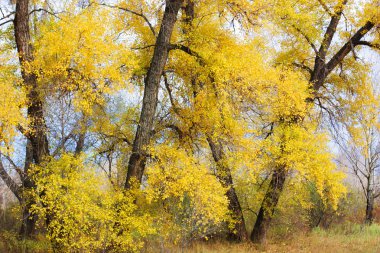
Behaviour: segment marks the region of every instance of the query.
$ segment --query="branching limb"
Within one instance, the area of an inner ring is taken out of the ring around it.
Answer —
[[[103,3],[99,3],[99,5],[105,6],[111,8],[115,8],[132,14],[140,17],[143,18],[146,23],[149,27],[149,28],[154,36],[155,37],[157,37],[156,33],[153,26],[150,22],[148,18],[141,12],[140,13],[130,9],[123,7],[118,6],[110,5]]]
[[[380,50],[380,43],[374,43],[367,41],[361,41],[363,40],[359,41],[355,44],[357,45],[361,45],[371,47],[371,48]]]
[[[364,25],[351,37],[349,41],[344,44],[341,48],[331,59],[326,65],[326,68],[327,74],[331,72],[349,53],[353,48],[354,47],[358,45],[363,45],[363,42],[360,42],[361,40],[375,25],[373,22],[369,21]]]

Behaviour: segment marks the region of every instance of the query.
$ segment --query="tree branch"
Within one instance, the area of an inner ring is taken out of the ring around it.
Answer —
[[[326,71],[327,75],[342,61],[353,48],[353,47],[357,46],[360,41],[375,25],[372,21],[367,21],[367,23],[363,26],[351,37],[349,41],[345,43],[342,47],[331,59],[326,65]]]
[[[20,187],[9,175],[5,169],[1,160],[0,158],[0,176],[6,184],[8,187],[20,202],[22,201],[21,195],[21,191]]]
[[[149,20],[142,12],[140,13],[137,12],[123,7],[110,5],[103,3],[99,3],[99,5],[105,6],[110,8],[114,8],[125,11],[132,14],[140,17],[144,19],[144,20],[147,24],[149,27],[151,31],[155,38],[156,36],[157,38],[156,33],[152,25]]]
[[[51,15],[61,20],[62,19],[58,16],[56,15],[59,13],[55,13],[50,11],[43,8],[38,8],[40,9],[33,9],[33,10],[29,12],[29,15],[33,14],[35,12],[41,12],[41,11]]]
[[[338,25],[343,12],[343,8],[346,4],[348,0],[344,0],[342,4],[340,6],[336,7],[336,11],[332,16],[329,24],[327,28],[318,53],[318,56],[324,61],[328,50],[331,44],[333,38],[336,32],[336,29]]]
[[[371,47],[371,48],[380,50],[380,43],[374,43],[367,41],[361,41],[363,40],[359,41],[355,44],[357,45],[361,45]]]
[[[325,11],[331,16],[335,15],[330,11],[330,10],[326,4],[323,0],[318,0],[318,1]]]
[[[312,48],[315,53],[318,54],[318,51],[315,45],[307,35],[299,28],[294,25],[291,26],[304,37],[308,43]]]
[[[303,64],[298,63],[294,62],[293,61],[292,65],[298,68],[305,70],[310,74],[312,74],[312,72],[313,72],[311,68]]]
[[[19,175],[21,179],[22,181],[25,175],[24,174],[24,173],[20,167],[16,165],[14,161],[9,156],[4,154],[0,152],[0,155],[4,156],[8,161],[14,168]]]

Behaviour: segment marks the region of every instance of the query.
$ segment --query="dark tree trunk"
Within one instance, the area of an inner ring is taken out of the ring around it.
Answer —
[[[372,190],[368,190],[367,192],[366,205],[365,222],[365,224],[370,225],[373,223],[373,216],[374,202],[374,198]]]
[[[27,89],[27,95],[28,103],[27,114],[30,122],[28,127],[29,133],[25,133],[28,140],[28,144],[26,148],[26,157],[25,176],[23,184],[24,190],[27,191],[35,187],[34,183],[28,176],[28,171],[31,160],[36,164],[40,164],[45,156],[49,154],[47,137],[46,132],[46,126],[44,118],[42,97],[37,86],[37,77],[36,75],[25,70],[25,66],[30,62],[33,61],[33,48],[31,44],[29,24],[29,0],[18,0],[16,3],[16,9],[14,23],[14,31],[16,44],[21,68],[21,72],[24,84]],[[34,215],[30,213],[30,208],[32,204],[28,199],[23,199],[24,204],[23,220],[19,235],[26,237],[30,236],[33,234],[35,227],[35,223],[37,219]]]
[[[252,242],[257,243],[263,243],[266,238],[267,231],[269,227],[277,205],[285,183],[286,177],[286,172],[285,167],[281,166],[276,168],[272,175],[272,177],[266,193],[262,203],[252,232],[250,238]]]
[[[168,52],[170,44],[170,40],[177,18],[178,13],[183,3],[183,0],[167,0],[162,22],[155,46],[153,55],[145,81],[145,85],[142,109],[133,145],[132,152],[129,161],[127,175],[124,188],[129,189],[134,180],[140,184],[145,169],[146,159],[146,151],[144,150],[150,143],[152,129],[158,101],[158,93],[161,76],[165,66],[168,56]]]
[[[221,164],[224,154],[222,146],[220,143],[216,144],[210,137],[207,140],[211,149],[213,158],[217,165],[217,176],[219,180],[223,186],[228,188],[226,195],[229,201],[229,205],[228,207],[232,214],[234,219],[236,220],[233,231],[230,231],[227,236],[228,240],[233,241],[244,241],[248,239],[248,236],[245,224],[243,213],[235,189],[233,185],[233,181],[230,168],[227,167]]]
[[[83,152],[85,142],[86,132],[87,131],[80,130],[83,132],[79,133],[78,139],[76,143],[75,154],[77,156],[82,152]]]
[[[22,238],[27,238],[32,236],[35,232],[37,219],[38,217],[30,212],[31,208],[34,203],[28,202],[24,205],[22,216],[22,222],[19,234]]]

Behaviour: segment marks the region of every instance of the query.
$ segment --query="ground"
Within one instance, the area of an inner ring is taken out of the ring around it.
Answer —
[[[344,253],[348,252],[359,253],[375,253],[380,252],[380,225],[367,226],[359,225],[349,225],[347,226],[338,226],[328,230],[316,229],[311,232],[299,232],[291,234],[286,238],[278,240],[270,239],[263,245],[258,246],[250,243],[242,243],[236,244],[224,242],[207,241],[194,243],[190,246],[184,247],[177,246],[169,247],[167,246],[149,245],[141,252],[148,253],[174,253],[178,252],[185,253],[253,253],[257,252],[278,253],[295,253],[299,252],[316,253]],[[5,233],[0,233],[0,253],[16,253],[20,252],[31,253],[39,253],[52,252],[49,247],[46,241],[22,242],[16,240],[11,234]]]

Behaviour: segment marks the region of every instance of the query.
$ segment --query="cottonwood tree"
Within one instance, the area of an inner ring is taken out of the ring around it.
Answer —
[[[332,53],[342,40],[333,40],[345,2],[339,2],[331,11],[318,1],[310,7],[309,1],[279,1],[272,7],[270,2],[258,3],[250,1],[192,1],[168,0],[164,3],[147,1],[87,2],[67,1],[55,10],[41,8],[32,11],[29,1],[17,1],[15,22],[22,22],[15,40],[22,50],[17,67],[5,65],[0,85],[5,88],[4,104],[14,115],[0,111],[1,140],[6,148],[19,130],[29,140],[26,154],[27,168],[34,168],[33,180],[28,176],[34,198],[29,202],[35,213],[48,220],[47,231],[56,248],[83,250],[138,250],[142,245],[141,240],[148,235],[155,235],[166,240],[189,240],[217,234],[221,225],[231,222],[226,213],[232,214],[234,225],[227,236],[236,241],[247,237],[243,209],[239,201],[238,181],[264,181],[263,186],[267,186],[251,239],[261,241],[267,231],[283,190],[289,181],[298,185],[311,181],[321,196],[334,204],[344,191],[340,174],[335,172],[327,146],[327,136],[317,126],[317,113],[311,103],[319,94],[320,86],[310,92],[310,85],[332,76],[337,65],[334,61],[329,66],[327,59],[337,59],[341,64],[351,50],[338,50],[337,57]],[[324,37],[323,24],[313,36],[313,44],[322,41],[319,51],[300,47],[298,53],[285,41],[275,58],[264,49],[265,38],[252,38],[251,33],[264,13],[276,24],[282,23],[279,37],[294,36],[297,46],[305,39],[291,24],[305,24],[305,30],[324,18],[329,11],[331,22]],[[128,101],[132,92],[139,101],[131,105],[111,108],[112,99],[119,95]],[[122,171],[127,166],[123,190],[115,182],[112,170]],[[103,185],[96,162],[108,161],[106,174],[109,180]],[[20,190],[5,169],[0,167],[1,176],[11,189]],[[51,116],[58,111],[54,106],[62,106],[62,114],[68,114],[68,120]],[[299,22],[299,10],[306,12],[310,22]],[[81,154],[85,141],[95,143],[86,154]],[[307,58],[313,54],[319,61],[302,62],[302,56]],[[29,16],[40,12],[49,15],[31,20]],[[99,228],[101,246],[96,238],[94,227]],[[17,13],[22,6],[25,17],[21,21]],[[237,33],[233,32],[236,24],[243,28]],[[350,63],[350,70],[358,68],[359,64]],[[24,118],[23,109],[28,111],[28,119]],[[15,97],[27,97],[15,103]],[[22,78],[18,75],[17,68],[21,69]],[[314,69],[315,75],[304,69]],[[79,125],[66,129],[68,124]],[[107,232],[113,230],[108,241]],[[7,80],[16,80],[10,86]],[[86,155],[94,156],[85,161]],[[138,90],[128,93],[129,88]],[[81,200],[89,205],[80,205]],[[79,244],[73,243],[79,237]]]
[[[378,3],[370,1],[366,2],[366,8],[361,14],[359,21],[354,23],[351,30],[343,32],[342,23],[349,21],[341,19],[344,14],[349,15],[356,8],[354,4],[347,1],[300,1],[296,2],[288,1],[280,1],[274,10],[275,17],[280,23],[280,27],[284,28],[290,39],[283,42],[284,52],[280,55],[277,61],[291,65],[304,71],[313,89],[314,95],[307,99],[308,102],[319,101],[323,96],[324,90],[321,90],[327,82],[332,85],[336,84],[335,75],[338,65],[347,67],[345,64],[347,56],[351,53],[355,56],[355,52],[356,48],[365,45],[377,48],[377,37],[372,43],[363,38],[377,27],[379,23]],[[282,167],[273,171],[273,175],[266,194],[263,201],[251,235],[252,242],[262,242],[265,238],[265,231],[269,228],[270,221],[282,191],[287,176]]]
[[[176,22],[178,13],[184,1],[182,0],[167,0],[159,32],[155,43],[153,55],[145,78],[144,89],[144,94],[139,122],[133,144],[132,153],[129,160],[127,175],[125,183],[125,188],[127,189],[131,187],[134,179],[137,183],[141,183],[142,177],[144,172],[146,161],[146,151],[144,150],[151,140],[150,136],[153,129],[154,118],[158,101],[158,96],[160,81],[168,56],[171,36]]]
[[[12,162],[14,168],[19,172],[22,183],[21,188],[2,167],[2,177],[12,191],[25,206],[20,234],[24,236],[29,236],[34,232],[36,217],[29,210],[34,203],[29,197],[28,192],[35,188],[34,182],[29,175],[30,168],[34,166],[42,166],[45,159],[51,155],[57,158],[69,140],[74,140],[76,153],[80,153],[83,149],[83,145],[85,137],[82,127],[76,126],[62,134],[59,141],[51,141],[56,138],[49,135],[49,128],[54,127],[54,123],[48,126],[46,119],[48,112],[46,106],[47,100],[50,104],[56,98],[67,96],[84,115],[90,113],[91,105],[102,100],[99,94],[104,93],[112,80],[116,83],[120,73],[118,68],[126,63],[125,58],[118,56],[114,62],[110,57],[113,51],[115,57],[118,46],[105,36],[96,36],[90,31],[83,28],[89,25],[97,28],[97,32],[105,34],[105,24],[94,23],[95,12],[85,10],[74,18],[70,11],[78,7],[66,6],[68,11],[58,17],[53,10],[35,7],[34,10],[30,1],[19,1],[14,5],[15,11],[9,13],[2,25],[7,25],[13,22],[13,26],[5,27],[4,35],[8,35],[7,31],[13,28],[13,35],[10,40],[3,36],[6,43],[2,55],[9,60],[2,73],[5,93],[2,93],[2,98],[11,112],[18,109],[18,113],[13,113],[11,121],[6,117],[2,119],[3,129],[6,131],[2,141],[9,151],[12,147],[12,142],[6,138],[16,136],[15,129],[24,136],[26,140],[24,165],[22,169]],[[18,66],[13,65],[11,50],[12,38],[17,46]],[[47,13],[50,15],[39,18],[30,19],[32,13]],[[76,20],[77,29],[73,29],[72,23],[64,22],[65,19]],[[88,50],[91,45],[98,48],[96,53],[90,54]],[[108,58],[106,64],[104,58],[99,60],[99,56]],[[22,111],[25,107],[26,113],[26,119]],[[89,42],[92,38],[99,41]],[[18,73],[17,69],[21,70],[21,77]],[[14,100],[6,102],[9,98]],[[88,46],[83,48],[83,43]],[[119,67],[113,67],[113,63]]]

